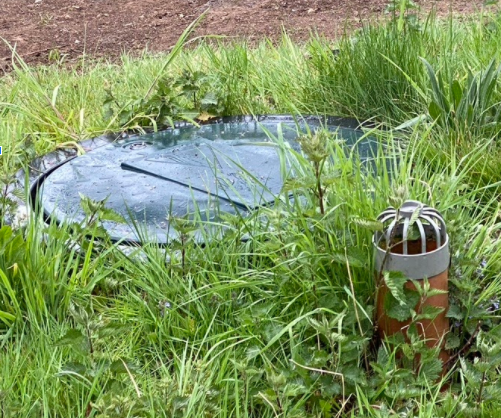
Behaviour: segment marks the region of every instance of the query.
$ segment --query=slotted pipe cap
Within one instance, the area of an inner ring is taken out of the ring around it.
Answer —
[[[444,219],[438,211],[418,201],[410,200],[405,202],[398,211],[391,207],[382,212],[378,219],[384,224],[384,229],[375,233],[373,237],[373,242],[376,253],[376,268],[380,271],[384,262],[384,270],[397,271],[403,272],[408,277],[414,279],[420,279],[432,277],[443,272],[448,268],[450,260],[449,242]],[[417,228],[418,237],[413,240],[421,243],[421,252],[417,254],[408,254],[410,232],[413,227]],[[391,252],[386,249],[393,245],[396,237],[402,244],[402,254]],[[427,251],[427,244],[430,240],[435,242],[436,249],[432,251]]]

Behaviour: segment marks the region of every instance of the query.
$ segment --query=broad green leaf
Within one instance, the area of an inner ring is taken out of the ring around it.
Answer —
[[[351,383],[355,384],[359,384],[363,385],[366,384],[366,377],[362,369],[357,365],[352,363],[348,365],[343,366],[340,370],[343,375],[345,380]]]
[[[428,305],[424,305],[426,306],[422,306],[421,311],[416,317],[416,320],[424,320],[422,319],[434,320],[438,315],[444,311],[444,308]]]
[[[384,277],[384,282],[394,298],[402,305],[405,305],[406,301],[405,300],[404,290],[404,286],[409,279],[402,273],[397,271],[384,271],[383,275]]]
[[[448,291],[440,289],[429,289],[426,293],[426,297],[429,298],[435,296],[444,294],[448,294]]]
[[[261,354],[261,350],[260,347],[256,346],[252,346],[248,348],[245,353],[245,359],[247,360],[251,360],[255,358]]]
[[[441,108],[433,101],[429,104],[428,111],[430,116],[433,120],[437,120],[441,118],[443,116],[443,112]]]
[[[287,383],[287,377],[282,373],[275,373],[271,372],[267,374],[268,381],[274,389],[275,388],[283,388]]]
[[[77,362],[68,362],[67,364],[66,362],[62,368],[60,373],[64,374],[68,374],[68,372],[77,373],[75,374],[81,375],[85,375],[87,368],[84,364]]]
[[[80,199],[81,199],[80,204],[83,210],[87,216],[89,216],[95,214],[102,206],[102,202],[104,201],[97,201],[93,200],[87,196],[86,196],[81,193],[79,193]]]
[[[399,321],[405,321],[411,318],[414,313],[415,308],[419,300],[419,294],[413,290],[405,289],[404,293],[405,297],[405,304],[403,305],[398,302],[391,294],[392,293],[387,293],[384,301],[384,305],[385,313],[391,318],[395,319]]]
[[[324,317],[322,321],[319,321],[313,318],[308,318],[307,322],[310,325],[317,331],[321,334],[324,335],[328,335],[330,331],[329,323],[325,320],[325,318]]]
[[[460,345],[460,340],[458,336],[450,333],[451,334],[448,334],[446,339],[445,348],[446,350],[450,350],[458,348]]]
[[[398,302],[391,294],[387,294],[385,300],[384,307],[386,315],[391,318],[402,322],[407,320],[412,317],[412,312],[410,308],[406,305],[402,305],[398,303]]]
[[[366,267],[369,261],[366,255],[359,253],[354,249],[347,249],[346,252],[334,252],[330,254],[331,262],[340,264],[345,265],[348,263],[351,267],[360,268]]]
[[[380,365],[386,365],[390,359],[390,357],[386,347],[382,346],[380,346],[377,353],[377,363]]]
[[[59,346],[70,345],[80,345],[86,338],[80,330],[76,329],[71,329],[67,331],[65,335],[58,340],[57,340],[55,344]]]
[[[327,363],[331,357],[329,353],[328,353],[324,350],[315,350],[311,357],[310,361],[308,362],[308,366],[312,367],[319,368],[326,366]]]
[[[462,320],[464,318],[464,314],[463,310],[457,305],[454,304],[450,305],[450,306],[446,315],[449,318],[453,318],[458,320]]]
[[[489,361],[486,359],[487,360],[482,360],[474,362],[473,366],[475,370],[476,370],[481,373],[485,373],[489,371],[491,368],[492,367]]]
[[[295,397],[309,393],[309,389],[303,385],[301,384],[294,383],[290,383],[285,386],[285,387],[283,391],[283,396],[295,398]]]
[[[441,374],[443,365],[441,360],[437,358],[433,358],[435,359],[428,360],[421,365],[419,372],[420,377],[424,378],[428,382],[432,382],[439,378],[440,374]]]
[[[216,94],[213,92],[209,92],[201,99],[200,103],[203,105],[216,105],[218,104],[218,100]]]
[[[125,362],[121,360],[117,360],[112,362],[109,366],[109,370],[113,373],[120,374],[125,374],[129,372],[137,370],[137,366],[130,362]]]
[[[102,207],[98,213],[100,222],[101,221],[109,221],[122,224],[125,224],[126,222],[125,218],[120,214],[114,210],[110,208]]]
[[[322,375],[319,379],[320,386],[322,393],[325,397],[331,397],[341,395],[343,389],[341,383],[336,379],[332,376],[326,375]]]

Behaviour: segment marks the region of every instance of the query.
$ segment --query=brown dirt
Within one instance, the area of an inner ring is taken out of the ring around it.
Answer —
[[[266,37],[276,40],[284,27],[295,40],[304,40],[313,29],[329,38],[335,39],[347,27],[357,27],[367,20],[382,16],[388,0],[139,0],[0,0],[0,36],[17,48],[18,53],[29,63],[47,63],[50,56],[64,55],[67,61],[77,58],[85,51],[92,56],[115,58],[125,51],[134,53],[147,49],[155,52],[169,50],[185,28],[203,12],[209,9],[206,19],[197,31],[199,35],[209,34],[250,39],[252,41]],[[451,10],[455,13],[468,13],[480,8],[484,0],[422,0],[417,2],[425,11],[435,6],[440,14],[446,14]],[[0,43],[0,73],[8,69],[12,53],[5,44]]]

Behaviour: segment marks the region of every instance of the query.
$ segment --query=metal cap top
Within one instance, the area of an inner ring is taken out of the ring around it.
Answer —
[[[403,254],[408,256],[408,241],[421,241],[421,253],[427,253],[427,241],[434,240],[436,243],[436,248],[440,248],[447,243],[447,235],[445,222],[440,213],[436,210],[418,201],[412,200],[407,200],[398,211],[391,207],[382,212],[378,218],[384,225],[384,230],[375,234],[374,241],[379,248],[381,242],[386,242],[386,248],[390,245],[395,235],[399,237],[403,245]]]
[[[407,218],[411,218],[413,214],[414,214],[416,210],[421,210],[424,206],[421,202],[412,200],[409,200],[404,203],[403,204],[399,212],[401,216]]]

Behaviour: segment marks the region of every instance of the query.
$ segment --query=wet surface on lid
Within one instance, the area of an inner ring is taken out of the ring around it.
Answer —
[[[177,233],[169,227],[168,216],[182,216],[195,213],[203,220],[218,222],[218,212],[242,213],[260,206],[273,204],[283,185],[278,147],[275,138],[280,137],[292,150],[301,151],[296,139],[299,135],[319,128],[321,124],[315,117],[297,124],[290,116],[204,125],[200,128],[189,126],[164,131],[105,145],[67,162],[49,174],[40,187],[40,201],[45,213],[59,222],[83,220],[85,215],[80,205],[80,193],[94,200],[107,199],[106,206],[121,214],[130,222],[126,225],[105,222],[104,226],[114,240],[140,241],[146,239],[164,243]],[[362,135],[361,131],[328,124],[327,129],[337,132],[339,138],[345,141],[347,147],[352,147]],[[357,150],[362,161],[369,159],[376,148],[376,141],[365,138],[357,144]]]

